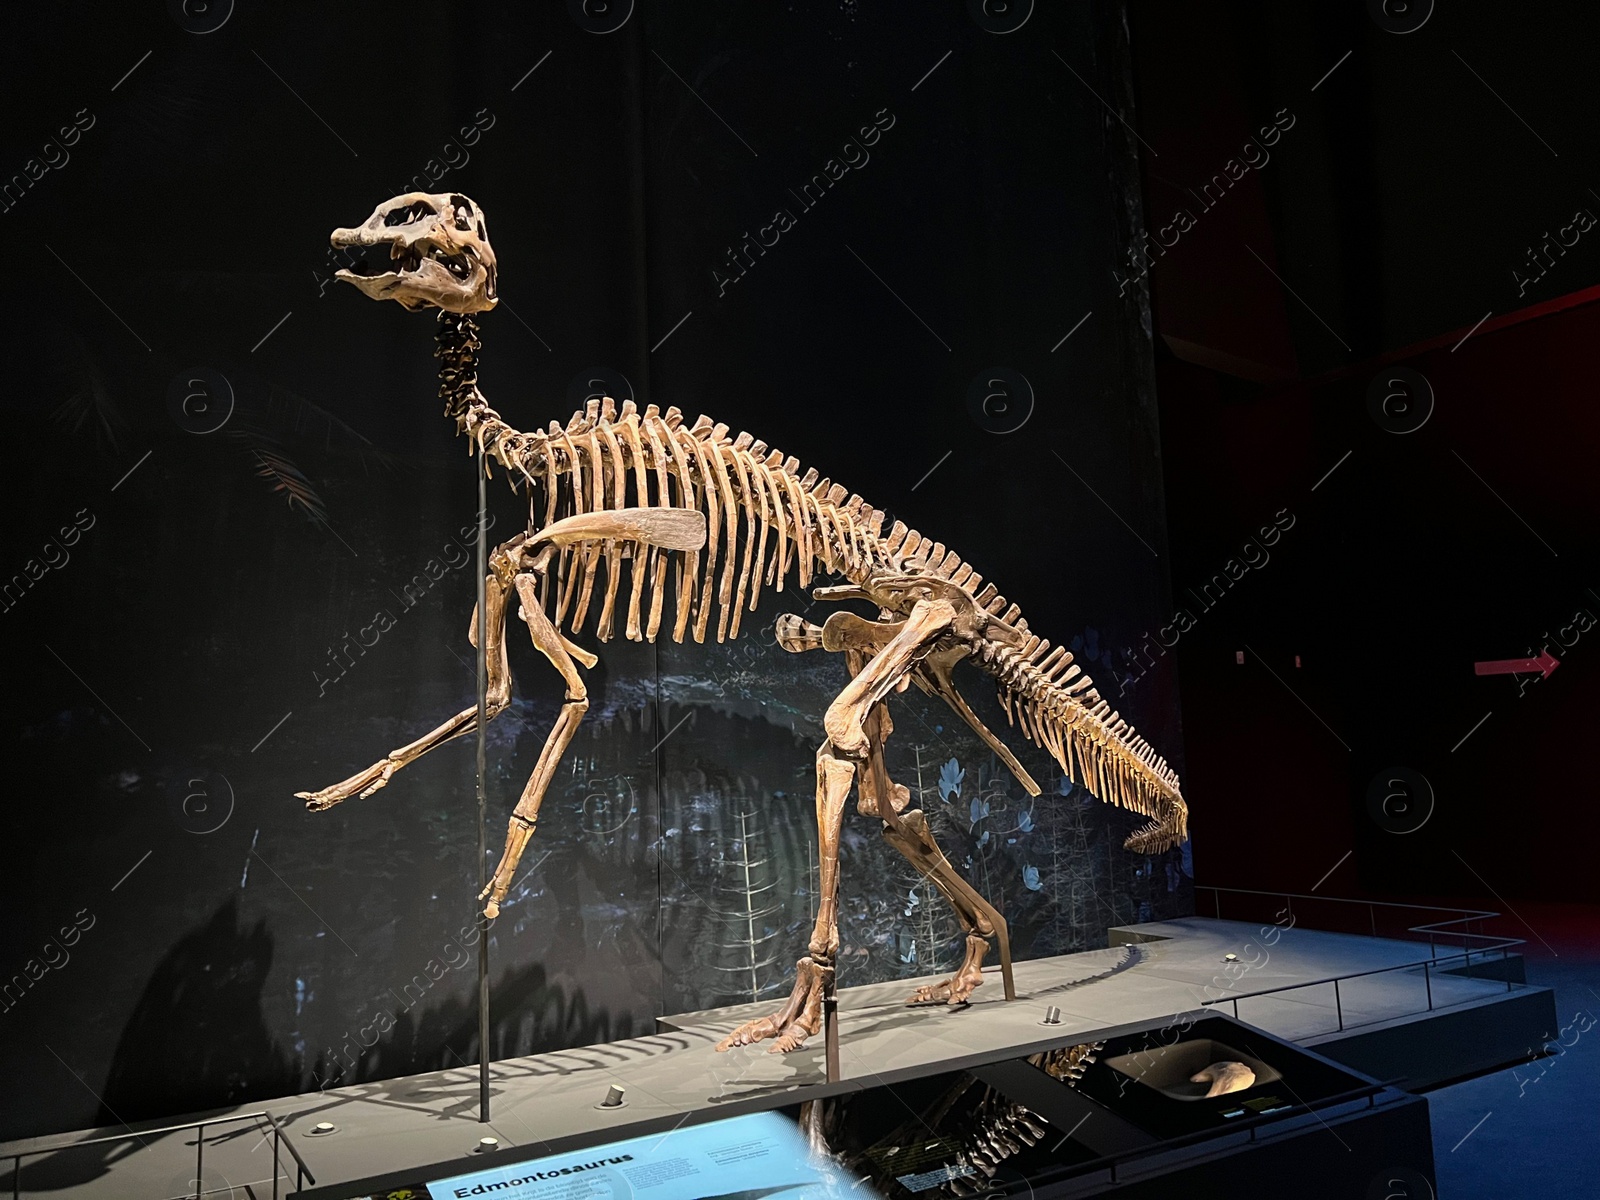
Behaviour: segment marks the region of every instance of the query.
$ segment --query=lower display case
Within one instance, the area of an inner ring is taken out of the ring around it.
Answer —
[[[510,1160],[503,1151],[464,1171],[459,1160],[445,1171],[305,1192],[321,1200],[456,1200],[484,1196],[505,1200],[572,1200],[576,1197],[635,1197],[641,1200],[762,1200],[774,1196],[873,1195],[889,1200],[934,1200],[981,1195],[1033,1197],[1227,1195],[1357,1198],[1432,1194],[1433,1159],[1425,1102],[1239,1022],[1215,1016],[1120,1030],[1100,1041],[1075,1040],[1044,1049],[878,1083],[870,1079],[815,1089],[809,1099],[774,1095],[769,1106],[727,1117],[706,1109],[672,1122],[656,1118],[590,1138],[565,1138],[556,1153]]]

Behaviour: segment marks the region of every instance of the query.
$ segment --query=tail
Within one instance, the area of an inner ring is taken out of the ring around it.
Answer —
[[[1129,837],[1124,844],[1126,849],[1139,853],[1152,855],[1162,853],[1188,840],[1186,802],[1174,793],[1170,798],[1168,811],[1160,818],[1152,821]]]
[[[1178,776],[1148,742],[1105,701],[1063,647],[1047,655],[1049,643],[1031,637],[1021,650],[1003,649],[996,654],[992,668],[999,678],[1002,707],[1028,740],[1048,751],[1070,779],[1089,790],[1097,798],[1147,817],[1149,822],[1124,841],[1126,849],[1145,854],[1159,854],[1187,840],[1187,806],[1181,795]]]

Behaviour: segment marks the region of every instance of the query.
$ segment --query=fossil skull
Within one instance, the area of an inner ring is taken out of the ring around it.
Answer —
[[[465,195],[410,192],[380,204],[361,227],[335,229],[330,238],[333,247],[354,252],[352,268],[336,271],[337,278],[353,284],[371,298],[396,300],[411,312],[432,307],[456,313],[488,311],[497,305],[496,260],[487,236],[484,212]]]

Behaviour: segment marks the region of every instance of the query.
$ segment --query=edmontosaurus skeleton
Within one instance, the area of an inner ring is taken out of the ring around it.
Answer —
[[[905,787],[887,779],[882,748],[892,729],[884,699],[912,684],[947,702],[1034,795],[1041,790],[1005,744],[984,726],[955,687],[951,671],[963,659],[994,679],[1008,720],[1098,798],[1151,818],[1125,845],[1156,854],[1186,839],[1186,809],[1175,772],[1101,697],[1068,650],[1032,634],[1017,608],[947,548],[896,522],[883,533],[884,513],[758,440],[702,416],[690,426],[678,410],[593,399],[565,425],[527,433],[505,423],[476,388],[477,313],[495,307],[496,265],[481,210],[460,194],[407,193],[380,205],[362,227],[334,231],[332,244],[362,255],[355,268],[337,273],[373,298],[398,300],[409,309],[437,308],[441,390],[449,418],[529,496],[530,528],[491,551],[486,586],[487,719],[507,708],[511,691],[504,636],[513,594],[533,641],[566,681],[565,703],[510,820],[503,856],[483,896],[487,916],[496,916],[535,827],[543,795],[589,704],[581,670],[599,661],[561,631],[613,637],[654,640],[665,626],[675,641],[736,638],[765,585],[781,592],[792,574],[803,588],[823,574],[845,582],[815,590],[818,599],[867,601],[878,609],[874,620],[841,610],[819,627],[787,613],[775,625],[784,649],[843,651],[852,678],[823,717],[826,739],[817,753],[820,902],[807,956],[799,960],[795,990],[779,1013],[740,1026],[717,1049],[773,1038],[773,1051],[791,1051],[820,1028],[823,995],[831,990],[837,951],[838,848],[843,807],[854,781],[861,813],[881,819],[885,839],[927,875],[954,907],[967,935],[966,959],[951,979],[916,990],[909,1003],[960,1003],[978,986],[990,937],[998,937],[1007,997],[1013,996],[1006,922],[945,859]],[[444,742],[477,730],[476,705],[341,783],[301,795],[313,812],[379,790],[402,767]],[[670,579],[675,600],[669,624],[664,607]],[[477,613],[468,636],[476,647]]]

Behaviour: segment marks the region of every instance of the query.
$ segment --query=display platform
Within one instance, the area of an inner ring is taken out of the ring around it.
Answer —
[[[1499,978],[1472,977],[1407,968],[1361,977],[1360,972],[1413,962],[1428,949],[1416,942],[1289,928],[1267,940],[1257,924],[1191,918],[1113,929],[1110,948],[1016,964],[1017,1001],[1005,1003],[996,970],[964,1008],[906,1008],[902,1002],[919,980],[840,988],[841,1083],[824,1084],[822,1037],[790,1056],[769,1055],[761,1045],[718,1055],[710,1048],[734,1025],[774,1003],[663,1017],[658,1034],[492,1064],[492,1122],[477,1122],[477,1070],[469,1067],[329,1090],[234,1110],[239,1116],[265,1110],[278,1119],[315,1180],[303,1193],[314,1200],[355,1195],[377,1176],[393,1182],[464,1174],[483,1161],[474,1151],[483,1136],[498,1138],[497,1161],[509,1162],[574,1151],[650,1129],[752,1113],[1087,1043],[1188,1026],[1239,1004],[1239,1021],[1335,1060],[1347,1045],[1364,1045],[1366,1074],[1388,1082],[1406,1071],[1385,1071],[1383,1033],[1391,1030],[1397,1045],[1434,1044],[1437,1053],[1429,1071],[1461,1074],[1447,1060],[1478,1066],[1514,1044],[1508,1063],[1555,1026],[1550,992],[1520,983],[1517,959],[1507,959]],[[26,1162],[18,1194],[69,1197],[180,1197],[195,1173],[196,1139],[194,1130],[147,1138],[132,1154],[65,1148]],[[272,1194],[272,1140],[263,1117],[207,1129],[202,1174],[209,1187]],[[109,1129],[0,1146],[3,1157],[126,1130]],[[1321,985],[1256,997],[1253,992],[1344,976],[1340,998]],[[613,1084],[625,1088],[625,1106],[597,1108]],[[294,1163],[282,1157],[281,1194],[292,1194]],[[310,1136],[319,1121],[333,1124],[337,1132]],[[1048,1007],[1059,1009],[1059,1024],[1042,1025]]]
[[[751,1200],[780,1193],[817,1200],[851,1194],[866,1200],[960,1200],[970,1196],[1046,1197],[1225,1195],[1244,1177],[1258,1195],[1361,1196],[1373,1182],[1433,1180],[1433,1160],[1425,1100],[1382,1085],[1226,1017],[1206,1017],[1182,1028],[1163,1022],[1090,1044],[1069,1044],[952,1070],[930,1069],[897,1081],[872,1080],[802,1101],[776,1096],[765,1111],[725,1117],[706,1110],[669,1124],[660,1118],[633,1127],[632,1136],[595,1140],[551,1154],[517,1160],[504,1155],[441,1178],[435,1170],[321,1193],[328,1200],[455,1200],[484,1195],[509,1200],[570,1200],[578,1196],[648,1197],[652,1200]],[[1203,1067],[1220,1061],[1232,1069],[1251,1064],[1225,1091],[1192,1079]]]

